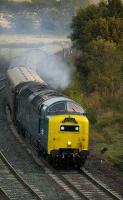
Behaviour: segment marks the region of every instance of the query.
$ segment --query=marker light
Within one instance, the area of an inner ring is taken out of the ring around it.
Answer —
[[[67,145],[70,146],[71,146],[71,141],[68,141]]]

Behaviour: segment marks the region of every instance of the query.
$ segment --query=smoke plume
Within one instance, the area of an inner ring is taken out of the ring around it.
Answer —
[[[29,51],[28,51],[20,56],[16,57],[11,63],[10,67],[18,67],[23,66],[29,68],[30,68],[38,73],[41,78],[45,81],[52,87],[56,89],[57,88],[64,89],[69,85],[70,81],[70,69],[69,67],[61,55],[56,55],[58,54],[52,55],[48,55],[48,48],[45,52],[41,49],[34,49]]]
[[[11,38],[11,34],[20,37],[18,38],[22,37],[22,33],[25,40],[25,48],[27,41],[27,36],[30,36],[28,40],[28,45],[32,43],[33,37],[34,35],[38,41],[38,37],[45,36],[49,37],[52,35],[57,37],[60,34],[64,34],[68,29],[68,20],[65,19],[63,24],[64,18],[60,17],[61,12],[59,10],[48,7],[47,9],[39,9],[36,7],[29,8],[23,5],[19,4],[14,8],[18,9],[16,11],[11,6],[11,9],[5,8],[0,15],[0,32],[2,33],[9,34],[10,38],[8,41],[8,49],[10,44],[10,50],[12,45],[19,49],[24,48],[24,44],[22,44],[22,40],[19,41],[13,37]],[[70,81],[70,68],[65,61],[63,57],[64,50],[63,49],[57,52],[55,49],[55,44],[51,47],[46,46],[44,51],[44,44],[38,44],[36,48],[32,46],[28,49],[22,53],[22,52],[17,56],[15,51],[15,57],[12,61],[10,67],[17,67],[22,66],[30,68],[37,72],[45,82],[46,81],[51,87],[56,88],[65,89],[69,85]],[[12,49],[9,56],[8,54],[7,57],[12,56]],[[48,52],[52,49],[55,52]],[[60,43],[58,47],[62,46]],[[7,10],[7,12],[3,12]]]

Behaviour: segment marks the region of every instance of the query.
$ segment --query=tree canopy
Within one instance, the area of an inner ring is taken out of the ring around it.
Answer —
[[[101,2],[97,5],[91,5],[84,9],[80,9],[74,17],[71,26],[72,30],[71,37],[73,44],[75,54],[74,55],[75,64],[74,62],[75,69],[73,77],[72,87],[69,94],[77,101],[82,104],[86,105],[88,116],[91,126],[91,133],[90,135],[91,139],[92,149],[95,149],[98,153],[103,146],[107,146],[108,150],[106,154],[107,158],[112,160],[114,164],[117,164],[123,171],[123,128],[122,124],[123,118],[123,5],[121,0],[110,0]]]
[[[85,45],[86,47],[90,41],[100,38],[116,42],[116,43],[120,43],[122,41],[123,37],[123,5],[121,1],[119,0],[109,0],[107,4],[107,2],[102,2],[97,5],[93,5],[89,6],[85,9],[80,9],[76,16],[73,18],[72,25],[71,24],[72,31],[71,38],[75,47],[80,49],[84,49]]]
[[[92,92],[98,89],[100,93],[104,90],[116,91],[120,85],[122,81],[122,73],[123,65],[122,67],[123,59],[123,5],[120,0],[109,0],[108,3],[102,2],[97,5],[91,5],[84,9],[80,9],[76,16],[73,18],[72,25],[72,31],[71,38],[73,42],[73,46],[81,52],[80,56],[76,60],[76,68],[79,74],[80,80],[80,85],[82,85],[82,88],[89,92]],[[114,10],[114,12],[111,11]]]

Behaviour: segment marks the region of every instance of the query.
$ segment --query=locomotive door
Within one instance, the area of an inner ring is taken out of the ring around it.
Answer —
[[[44,137],[44,133],[45,129],[44,131],[45,117],[45,107],[46,106],[42,105],[39,112],[39,119],[38,134],[38,143],[40,147],[41,148],[42,148],[44,143],[43,144]]]

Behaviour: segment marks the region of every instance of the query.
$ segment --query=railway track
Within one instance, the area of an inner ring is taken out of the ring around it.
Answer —
[[[4,190],[0,187],[0,200],[10,200],[10,199]]]
[[[95,179],[85,170],[84,169],[78,172],[76,171],[68,172],[62,171],[57,171],[53,169],[48,165],[46,161],[42,161],[42,159],[37,158],[36,154],[33,151],[32,147],[25,143],[22,139],[16,132],[11,120],[9,120],[9,126],[11,126],[11,129],[16,139],[15,144],[17,143],[18,148],[16,149],[17,153],[18,151],[18,156],[13,150],[14,149],[7,149],[5,145],[2,148],[9,160],[15,168],[16,169],[18,174],[22,176],[22,179],[26,181],[28,185],[29,182],[33,190],[34,188],[34,192],[37,191],[37,196],[39,192],[40,193],[39,198],[50,199],[56,200],[63,199],[69,200],[70,199],[80,200],[85,199],[89,200],[94,199],[94,200],[98,199],[102,199],[102,200],[106,199],[109,200],[114,199],[119,200],[123,199],[123,198],[114,192],[108,189],[104,184],[100,183]],[[25,156],[27,150],[28,154],[28,157],[33,158],[31,162],[35,162],[35,167],[28,161],[27,156],[26,158],[22,156],[22,151],[21,153],[19,149],[20,147],[18,146],[23,146],[23,155]],[[61,197],[57,194],[56,196],[56,192],[54,189],[54,194],[51,185],[51,183],[53,187],[55,187],[58,193],[62,193]],[[52,190],[52,194],[50,191],[50,198],[46,195],[49,191],[50,190]],[[25,158],[27,162],[28,163],[25,169],[24,162]],[[9,132],[9,136],[7,135],[6,135],[8,138],[13,137]],[[17,157],[21,155],[22,157],[18,161]],[[33,166],[35,168],[36,166],[36,173],[34,169],[32,171]],[[12,154],[12,159],[10,154],[10,150],[12,150],[11,154]],[[43,183],[39,180],[42,179]],[[43,193],[41,190],[43,187]],[[12,145],[11,142],[10,140],[10,145]],[[30,164],[31,170],[29,167]],[[47,178],[47,183],[45,183],[46,181]],[[21,143],[21,145],[18,144]],[[4,186],[3,189],[5,189]]]
[[[4,194],[6,194],[6,199],[9,199],[14,200],[16,198],[26,200],[26,199],[35,200],[43,200],[43,198],[42,198],[27,184],[24,180],[16,171],[11,165],[2,153],[1,151],[0,154],[0,164],[1,168],[2,168],[0,172],[1,186],[4,191]]]
[[[75,171],[70,172],[68,171],[64,172],[64,171],[61,172],[53,169],[46,161],[43,161],[43,166],[47,174],[59,185],[66,190],[66,192],[70,194],[73,198],[74,199],[85,199],[89,200],[94,199],[96,200],[101,199],[105,199],[109,200],[113,199],[120,200],[122,199],[122,197],[113,191],[107,188],[107,186],[104,186],[104,184],[98,181],[90,174],[84,169],[80,170],[79,172]],[[37,159],[36,159],[36,163],[38,160],[38,165],[41,161]],[[29,153],[32,155],[32,152]],[[42,167],[42,164],[41,165]]]
[[[118,200],[122,200],[123,198],[118,194],[110,189],[105,185],[99,181],[98,181],[89,173],[84,169],[83,169],[78,172],[71,173],[67,172],[67,173],[62,172],[60,173],[65,180],[66,181],[71,185],[71,187],[75,188],[78,193],[79,194],[85,197],[86,200],[93,200],[91,199],[97,200],[101,199],[102,200],[106,199],[107,200],[112,200],[110,199]]]
[[[89,180],[100,189],[103,191],[112,198],[118,200],[119,198],[119,200],[123,199],[119,194],[111,189],[108,188],[105,184],[98,180],[93,177],[91,173],[89,173],[86,169],[82,168],[84,169],[80,170],[80,174],[81,173]]]
[[[2,141],[2,143],[0,143],[0,148],[6,159],[16,171],[17,173],[41,199],[52,200],[62,200],[64,199],[69,200],[74,199],[79,200],[80,198],[63,182],[59,179],[59,183],[52,178],[52,173],[50,169],[48,168],[40,161],[40,165],[37,158],[38,157],[34,157],[33,152],[25,145],[23,141],[21,143],[21,139],[19,135],[15,135],[14,130],[14,129],[10,129],[10,125],[11,127],[13,126],[12,121],[9,121],[7,125],[7,123],[5,110],[3,108],[3,104],[4,103],[0,102],[0,130],[1,128],[0,137],[0,141]],[[11,189],[13,191],[11,187],[15,188],[16,184],[14,182],[10,184],[11,180],[15,179],[12,174],[7,173],[6,176],[6,186],[5,188],[2,184],[3,179],[0,179],[0,185],[2,185],[2,189],[5,190],[7,195],[11,192]],[[15,199],[21,199],[21,195],[24,192],[20,192],[20,194],[15,194],[14,200]],[[1,175],[5,176],[3,170]],[[29,200],[32,198],[30,198],[26,197],[28,198],[23,198]],[[0,162],[0,167],[3,166],[2,162],[1,164]],[[4,95],[4,91],[2,91],[1,94]]]
[[[1,92],[4,88],[5,90],[5,83],[6,79],[5,76],[1,76],[3,77],[0,77],[0,90]]]
[[[117,191],[123,198],[123,176],[122,172],[119,172],[119,170],[111,165],[111,163],[109,163],[104,160],[102,160],[100,155],[96,156],[98,155],[92,156],[90,154],[90,156],[84,167],[85,167],[86,170],[91,173],[92,176],[96,178],[96,180],[101,180],[101,182],[106,184],[110,188],[114,191]]]
[[[64,180],[56,174],[53,172],[55,172],[53,168],[44,160],[37,157],[37,151],[36,153],[34,148],[33,150],[33,147],[26,143],[22,139],[17,133],[15,127],[11,123],[11,119],[8,118],[9,123],[11,127],[11,129],[14,135],[22,146],[23,146],[24,151],[27,151],[30,157],[32,157],[35,163],[42,169],[44,169],[45,176],[47,176],[47,179],[49,183],[48,185],[50,185],[51,181],[53,186],[55,186],[56,183],[57,184],[57,188],[62,195],[63,192],[63,197],[55,197],[56,194],[54,192],[53,197],[53,198],[50,197],[49,199],[57,199],[57,200],[61,199],[72,200],[70,199],[80,200],[84,200],[84,196],[82,199],[82,195],[78,195],[78,192],[76,193],[77,190],[70,187],[72,186],[65,182],[64,181]],[[54,185],[53,182],[55,183]],[[28,180],[29,182],[29,179]],[[47,189],[48,191],[48,188]]]

